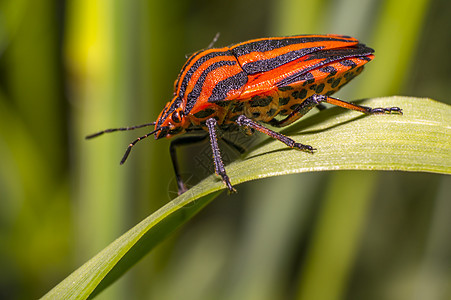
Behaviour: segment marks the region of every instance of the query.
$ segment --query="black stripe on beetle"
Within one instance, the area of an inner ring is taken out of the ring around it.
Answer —
[[[364,55],[368,51],[373,49],[365,47],[366,48],[351,48],[335,50],[330,50],[320,51],[318,55],[314,54],[310,54],[314,58],[319,58],[323,60],[313,65],[299,71],[285,78],[276,84],[282,86],[289,85],[295,82],[306,80],[311,80],[306,78],[305,74],[310,71],[331,63],[335,61],[339,61],[343,66],[349,66],[352,68],[358,65],[354,62],[344,58],[350,57],[354,57],[357,55]],[[304,82],[304,85],[309,84],[314,82],[314,80],[307,83]],[[314,77],[310,73],[310,77]],[[326,54],[322,53],[326,51]],[[343,54],[347,52],[349,54]],[[341,55],[336,55],[338,53]],[[362,52],[359,51],[362,50]]]
[[[318,70],[324,73],[329,73],[328,77],[329,76],[333,76],[338,72],[335,67],[331,66],[326,66],[322,67]]]
[[[197,58],[196,62],[192,65],[186,73],[180,85],[179,97],[184,98],[185,92],[189,82],[190,81],[192,76],[197,70],[200,66],[209,60],[218,56],[223,56],[230,57],[231,53],[229,50],[225,50],[221,51],[218,51],[210,52],[198,58]]]
[[[295,44],[308,43],[326,41],[334,41],[347,42],[354,43],[355,41],[345,39],[341,39],[333,37],[287,37],[282,39],[263,39],[258,41],[254,41],[238,45],[232,48],[233,53],[238,57],[248,54],[252,52],[263,52],[272,51],[276,49]]]
[[[352,47],[337,49],[332,49],[316,52],[311,54],[306,60],[319,59],[328,59],[329,61],[333,61],[341,59],[347,57],[365,57],[370,54],[374,53],[374,49],[367,47],[363,44],[359,44]]]
[[[242,88],[248,81],[248,77],[246,73],[242,71],[219,82],[215,86],[208,100],[208,102],[214,103],[226,99],[228,92],[232,90],[238,90]]]
[[[342,65],[347,67],[351,67],[351,69],[356,67],[357,65],[354,61],[350,60],[346,60],[348,59],[344,60],[343,60],[339,62]]]
[[[238,63],[235,61],[228,60],[224,60],[222,61],[218,61],[210,65],[203,71],[201,75],[196,82],[192,90],[187,96],[187,102],[185,110],[185,114],[188,114],[197,101],[204,87],[204,84],[207,76],[214,70],[222,67],[227,65],[230,66],[236,65]]]
[[[305,48],[292,51],[279,55],[273,58],[261,60],[244,64],[242,67],[248,74],[253,74],[261,72],[266,72],[277,68],[282,65],[297,59],[306,55],[313,52],[320,51],[323,47],[312,47],[310,48]]]

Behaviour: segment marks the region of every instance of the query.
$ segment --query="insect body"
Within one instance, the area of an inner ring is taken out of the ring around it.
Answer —
[[[155,130],[133,141],[128,147],[120,164],[124,163],[134,145],[139,141],[151,135],[158,139],[164,137],[168,138],[201,129],[205,130],[210,138],[216,172],[230,191],[235,191],[225,171],[217,141],[217,129],[228,130],[235,130],[241,127],[248,128],[247,132],[260,131],[284,143],[290,147],[309,152],[315,151],[314,147],[296,142],[290,138],[265,127],[262,123],[277,127],[286,126],[299,119],[315,106],[322,107],[321,103],[329,103],[368,114],[403,113],[399,107],[379,108],[370,108],[342,101],[330,96],[362,71],[365,64],[374,58],[373,50],[352,37],[339,35],[301,35],[297,36],[256,39],[223,48],[212,48],[196,52],[187,60],[175,82],[173,100],[168,102],[155,122],[133,127],[110,129],[88,136],[90,138],[108,132],[134,129],[155,124]],[[187,135],[175,140],[171,144],[170,149],[179,189],[179,194],[184,192],[186,188],[179,174],[175,153],[175,147],[203,139],[196,136]]]

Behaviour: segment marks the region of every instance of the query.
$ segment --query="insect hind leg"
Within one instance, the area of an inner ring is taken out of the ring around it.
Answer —
[[[398,107],[388,107],[382,108],[384,107],[373,108],[359,105],[352,103],[347,102],[333,97],[322,95],[313,95],[312,97],[318,98],[317,99],[321,102],[325,102],[348,109],[354,110],[367,114],[392,114],[390,113],[398,114],[402,114],[402,109]]]
[[[390,107],[382,108],[384,107],[373,108],[359,105],[340,100],[340,99],[328,96],[315,94],[308,98],[304,101],[285,118],[281,120],[274,119],[269,122],[272,126],[279,127],[283,127],[289,125],[303,116],[314,107],[316,107],[323,111],[326,108],[323,103],[327,103],[342,107],[348,109],[355,110],[367,114],[402,114],[402,109],[398,107]]]

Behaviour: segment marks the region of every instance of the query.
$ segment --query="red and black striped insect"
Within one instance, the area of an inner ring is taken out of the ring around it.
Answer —
[[[217,128],[230,132],[244,126],[249,134],[256,130],[266,134],[284,143],[289,147],[313,153],[315,149],[311,146],[302,144],[290,138],[265,127],[262,123],[277,127],[287,126],[300,118],[314,107],[324,108],[323,103],[328,103],[367,114],[402,113],[399,107],[372,108],[349,103],[330,96],[363,71],[363,65],[374,59],[373,50],[352,37],[340,35],[301,35],[297,36],[256,39],[223,48],[211,48],[199,51],[190,56],[184,65],[175,83],[173,98],[164,108],[155,122],[132,127],[108,129],[86,137],[91,138],[107,132],[130,130],[147,126],[155,125],[154,130],[130,143],[120,163],[125,162],[133,146],[138,142],[154,134],[155,139],[168,138],[202,129],[208,133],[201,137],[197,135],[185,135],[171,142],[170,150],[180,195],[186,188],[179,173],[175,152],[177,146],[199,141],[209,136],[213,155],[215,170],[230,191],[236,191],[227,176],[218,145]]]

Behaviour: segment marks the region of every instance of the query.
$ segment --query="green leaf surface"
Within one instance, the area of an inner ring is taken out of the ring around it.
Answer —
[[[394,170],[451,174],[451,106],[429,99],[401,97],[389,97],[359,101],[360,104],[373,107],[399,106],[403,109],[404,115],[381,115],[365,116],[359,113],[335,107],[302,119],[282,132],[302,143],[311,145],[318,150],[315,154],[289,149],[282,143],[268,139],[236,161],[225,167],[233,184],[235,184],[266,177],[312,171],[335,170]],[[225,188],[222,182],[213,174],[151,215],[119,238],[74,272],[48,293],[43,298],[85,299],[96,295],[118,278],[174,230],[186,222],[221,192]]]

